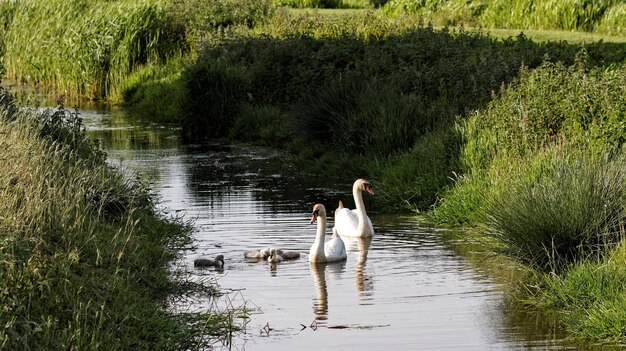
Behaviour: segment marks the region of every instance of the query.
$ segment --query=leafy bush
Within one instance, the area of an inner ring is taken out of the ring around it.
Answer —
[[[200,39],[204,34],[218,28],[225,28],[231,26],[242,25],[251,28],[263,20],[272,13],[273,9],[271,0],[216,0],[212,1],[200,0],[172,0],[169,5],[172,12],[175,16],[186,28],[191,40]]]
[[[229,134],[231,138],[247,142],[255,142],[256,144],[280,147],[283,147],[290,139],[293,134],[293,128],[291,119],[278,108],[270,106],[254,106],[247,103],[242,103],[237,116]]]
[[[446,213],[450,214],[452,223],[480,223],[478,215],[482,212],[485,198],[502,186],[507,186],[512,165],[524,160],[530,162],[538,155],[556,148],[564,148],[568,150],[586,150],[592,154],[614,153],[624,145],[626,132],[626,107],[622,102],[626,92],[622,82],[625,78],[626,70],[623,65],[613,66],[605,70],[595,69],[588,71],[582,68],[581,63],[567,67],[560,64],[546,63],[534,70],[522,70],[520,78],[493,100],[485,110],[476,112],[456,124],[456,129],[463,141],[459,159],[461,168],[457,172],[461,178],[457,184],[443,192],[433,218],[446,222]]]
[[[209,62],[200,62],[182,73],[186,91],[184,103],[185,120],[183,122],[183,136],[188,140],[192,140],[207,137],[221,137],[227,135],[235,120],[241,101],[246,98],[250,83],[248,75],[241,68],[234,66],[227,66],[221,63]]]

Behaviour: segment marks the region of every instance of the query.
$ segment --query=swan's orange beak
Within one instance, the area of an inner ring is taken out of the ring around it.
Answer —
[[[371,185],[371,183],[370,185],[369,183],[364,185],[364,189],[371,195],[375,195],[375,194]]]
[[[319,210],[315,210],[313,213],[312,218],[311,216],[310,224],[314,223],[314,221],[315,223],[319,214]]]

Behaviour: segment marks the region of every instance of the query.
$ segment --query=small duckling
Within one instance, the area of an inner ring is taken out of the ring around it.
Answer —
[[[282,250],[280,250],[273,248],[271,249],[270,250],[270,255],[267,259],[268,262],[271,263],[276,263],[281,262],[283,261],[283,257],[278,253]]]
[[[266,260],[270,255],[270,250],[269,248],[265,248],[258,251],[248,251],[244,252],[244,258],[251,259],[259,259]]]
[[[285,260],[294,260],[300,258],[300,252],[296,251],[287,251],[281,250],[279,249],[277,253]]]
[[[194,267],[212,267],[223,268],[224,266],[224,256],[220,254],[215,257],[215,259],[199,258],[195,259],[194,262]]]

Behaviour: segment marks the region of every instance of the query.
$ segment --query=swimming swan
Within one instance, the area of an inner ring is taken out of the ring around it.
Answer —
[[[213,266],[214,267],[223,268],[224,266],[224,256],[220,254],[215,257],[215,259],[198,258],[194,260],[194,267],[209,267]]]
[[[343,236],[366,237],[374,236],[374,230],[371,221],[367,215],[361,192],[366,190],[369,194],[374,195],[371,184],[366,179],[357,179],[353,185],[353,195],[356,206],[356,209],[352,210],[343,207],[341,200],[338,207],[335,212],[335,225],[333,229],[337,231],[339,235]]]
[[[313,208],[313,214],[311,220],[312,223],[317,221],[317,230],[315,242],[311,247],[309,253],[309,262],[330,262],[343,261],[347,259],[347,255],[344,243],[335,230],[333,228],[333,237],[327,242],[325,242],[326,230],[326,214],[325,207],[321,204],[316,204]]]

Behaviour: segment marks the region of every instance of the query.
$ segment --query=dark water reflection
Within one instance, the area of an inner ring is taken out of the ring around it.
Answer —
[[[331,264],[308,264],[308,250],[315,237],[315,225],[309,224],[311,206],[316,202],[324,202],[331,210],[339,194],[351,192],[348,186],[314,188],[305,186],[302,178],[291,176],[275,150],[228,145],[180,146],[176,130],[129,124],[121,113],[109,111],[103,114],[93,112],[83,113],[94,137],[108,150],[111,162],[140,173],[149,180],[165,211],[180,214],[194,220],[196,248],[185,253],[180,264],[199,277],[216,278],[223,289],[238,292],[230,297],[229,304],[244,305],[254,312],[246,325],[246,332],[235,338],[229,347],[239,350],[491,350],[535,350],[600,349],[567,341],[561,328],[547,315],[525,309],[510,300],[507,293],[478,262],[475,251],[469,253],[459,238],[440,229],[427,227],[409,216],[371,215],[377,235],[371,240],[345,239],[349,254],[347,262]],[[243,251],[272,246],[303,252],[302,259],[272,265],[244,260]],[[193,269],[194,257],[225,254],[226,265],[223,271]],[[192,308],[201,310],[207,308],[201,304]]]

